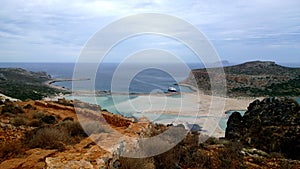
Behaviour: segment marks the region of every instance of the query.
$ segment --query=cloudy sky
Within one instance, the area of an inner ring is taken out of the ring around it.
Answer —
[[[272,60],[281,63],[287,63],[300,62],[300,0],[254,0],[250,1],[236,0],[229,1],[199,0],[164,0],[141,1],[135,0],[74,0],[70,1],[50,0],[2,0],[0,8],[0,54],[1,62],[75,62],[86,42],[99,30],[114,21],[126,16],[142,13],[159,13],[171,15],[185,20],[198,28],[210,41],[215,48],[221,59],[237,63],[252,60]],[[119,46],[118,50],[113,51],[108,61],[119,60],[113,58],[130,51],[151,48],[162,48],[166,50],[172,50],[179,54],[189,56],[190,52],[171,39],[148,35],[130,39]],[[192,58],[187,57],[186,62],[194,62]]]

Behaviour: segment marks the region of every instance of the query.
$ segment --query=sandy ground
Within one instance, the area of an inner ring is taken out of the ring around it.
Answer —
[[[178,95],[171,96],[166,94],[159,94],[155,93],[151,94],[139,94],[136,98],[125,101],[114,105],[118,112],[122,112],[130,115],[133,112],[139,112],[132,114],[136,117],[141,117],[145,116],[151,119],[151,121],[158,123],[169,124],[199,124],[202,128],[204,133],[211,136],[218,137],[224,137],[225,133],[219,126],[219,119],[225,116],[225,112],[229,110],[246,110],[249,104],[256,99],[262,99],[260,98],[229,98],[206,95],[199,91],[194,88],[192,89],[196,92],[188,93],[181,93],[178,97]],[[117,100],[119,96],[125,94],[115,94],[115,99]],[[57,88],[61,88],[50,83],[47,85]],[[53,98],[49,99],[53,101]]]
[[[198,92],[194,92],[192,93],[182,93],[181,97],[168,97],[164,95],[159,95],[155,94],[151,95],[141,95],[136,98],[117,104],[115,106],[119,112],[123,112],[127,113],[134,112],[139,112],[132,115],[139,117],[145,116],[151,118],[151,121],[158,123],[171,124],[169,123],[177,124],[181,123],[186,124],[198,124],[203,127],[204,133],[215,137],[224,137],[225,135],[224,131],[220,128],[218,122],[220,118],[225,117],[225,112],[229,110],[246,110],[248,105],[256,98],[233,98],[215,97]]]

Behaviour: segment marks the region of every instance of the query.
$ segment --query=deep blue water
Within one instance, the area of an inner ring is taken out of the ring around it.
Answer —
[[[156,69],[150,68],[137,73],[135,77],[131,81],[129,85],[129,90],[122,89],[123,92],[142,93],[148,93],[158,91],[162,92],[166,92],[169,86],[175,87],[178,91],[191,92],[190,88],[184,87],[180,87],[176,85],[180,80],[184,80],[187,76],[186,72],[185,74],[175,65],[170,64],[170,68],[175,71],[175,77],[173,77],[166,72]],[[51,75],[54,78],[72,78],[74,69],[74,63],[0,63],[0,67],[14,67],[23,68],[30,71],[44,71]],[[113,75],[118,65],[114,63],[102,63],[99,67],[96,73],[95,84],[95,89],[99,91],[111,91],[111,84]],[[85,90],[87,85],[88,81],[79,81],[74,83],[76,83],[76,90]],[[67,88],[72,89],[72,83],[72,82],[57,82],[55,85],[63,86]],[[188,66],[192,69],[199,68],[203,66],[199,64],[189,64]],[[121,75],[122,78],[127,78],[127,72],[123,71]],[[87,71],[92,65],[90,64],[86,64]],[[136,65],[129,65],[128,70],[134,67]],[[121,86],[123,81],[118,81],[122,82],[117,84]],[[84,78],[92,78],[90,77],[81,77]]]

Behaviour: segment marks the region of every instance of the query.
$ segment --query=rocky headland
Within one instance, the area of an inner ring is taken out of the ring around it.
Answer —
[[[45,72],[33,72],[20,68],[0,68],[0,93],[17,99],[24,100],[28,99],[39,100],[43,98],[51,95],[55,95],[59,93],[70,93],[70,92],[62,88],[57,87],[53,87],[53,85],[49,85],[49,82],[53,81],[55,79],[52,79],[50,75],[49,75]]]
[[[227,91],[227,95],[235,97],[240,96],[249,96],[253,97],[264,96],[300,96],[300,68],[291,68],[278,65],[274,62],[260,61],[254,61],[252,62],[248,62],[241,64],[232,66],[224,67],[224,69]],[[216,82],[224,80],[219,78],[220,77],[219,73],[214,73],[221,68],[209,68],[205,69],[200,69],[192,70],[188,78],[181,83],[189,84],[195,86],[195,81],[197,85],[196,87],[208,94],[211,92],[210,78],[214,78]],[[209,75],[207,70],[210,70],[211,74]]]

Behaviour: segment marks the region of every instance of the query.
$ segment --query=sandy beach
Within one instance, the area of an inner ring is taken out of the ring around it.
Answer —
[[[130,93],[136,97],[129,99],[129,94],[123,93],[115,93],[99,92],[95,99],[93,99],[95,92],[89,91],[79,91],[73,92],[73,96],[68,96],[67,99],[77,99],[94,104],[99,104],[104,109],[114,109],[115,111],[123,113],[127,115],[129,114],[138,118],[145,117],[149,118],[153,123],[174,124],[197,124],[201,126],[204,134],[216,137],[224,137],[225,133],[223,129],[220,128],[219,123],[220,118],[224,118],[226,116],[225,112],[231,110],[246,110],[249,104],[256,99],[262,99],[260,98],[252,98],[248,97],[240,98],[232,98],[208,95],[187,84],[182,85],[192,88],[193,92],[172,93],[164,93],[138,94]],[[102,104],[103,101],[106,96],[112,96],[112,106],[107,107]],[[53,80],[46,83],[51,87],[64,89],[53,84]],[[58,96],[53,98],[55,99],[60,98],[65,96]],[[62,81],[67,79],[58,79]],[[101,98],[96,102],[97,98]]]
[[[203,127],[203,132],[206,134],[211,135],[215,137],[224,137],[225,134],[223,130],[219,127],[218,123],[219,119],[226,116],[225,112],[229,110],[246,110],[248,105],[256,98],[233,98],[215,97],[198,92],[194,92],[192,93],[181,93],[181,97],[168,97],[160,95],[147,95],[139,96],[135,98],[115,105],[118,111],[127,113],[132,112],[139,112],[132,115],[140,117],[144,116],[148,117],[150,116],[152,121],[159,123],[169,124],[170,123],[177,124],[181,123],[198,124]],[[168,119],[159,117],[165,117],[165,115],[174,115]]]
[[[135,95],[135,97],[129,99],[125,94],[111,94],[111,102],[110,106],[106,106],[107,102],[107,95],[102,95],[95,98],[91,95],[80,95],[66,98],[69,99],[79,99],[79,100],[95,104],[100,104],[103,109],[112,110],[122,113],[126,115],[131,115],[137,118],[146,117],[155,123],[171,124],[198,124],[202,127],[204,135],[205,134],[216,137],[225,137],[225,132],[220,128],[219,123],[220,118],[224,118],[226,116],[225,112],[229,110],[246,110],[249,104],[257,98],[229,98],[206,95],[198,91],[196,92],[184,93],[180,93],[176,95],[167,95],[162,93],[144,94]]]

